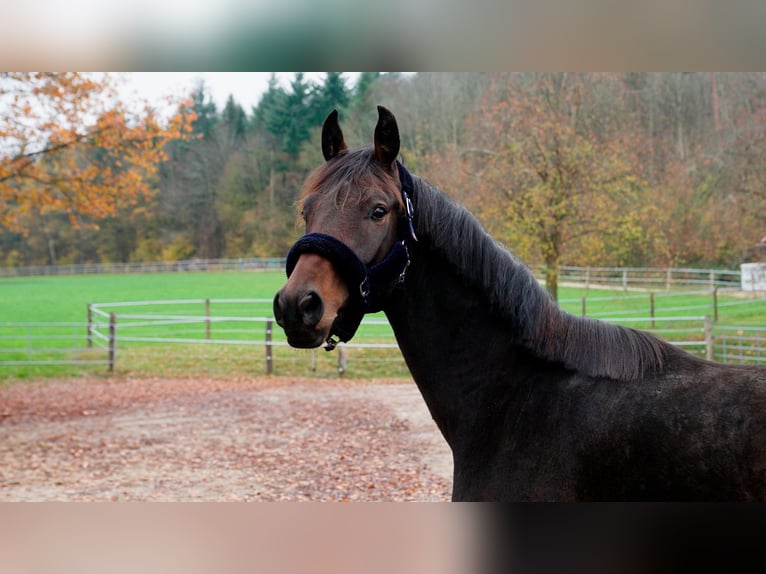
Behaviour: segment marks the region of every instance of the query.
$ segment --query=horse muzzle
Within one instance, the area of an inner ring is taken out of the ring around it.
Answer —
[[[285,332],[289,345],[299,348],[316,348],[323,344],[331,335],[331,329],[342,307],[348,298],[348,291],[344,281],[338,277],[329,261],[321,256],[313,253],[306,253],[295,259],[291,275],[284,287],[276,294],[273,304],[274,317],[277,323]]]
[[[298,348],[314,348],[320,346],[326,338],[326,334],[319,327],[324,311],[324,303],[321,297],[316,291],[310,290],[295,295],[287,294],[283,288],[275,296],[273,306],[274,317],[277,323],[285,332],[289,345]]]

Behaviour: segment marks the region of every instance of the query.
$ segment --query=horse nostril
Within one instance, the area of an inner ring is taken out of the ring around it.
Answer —
[[[317,325],[321,319],[324,311],[321,297],[314,291],[310,291],[302,296],[298,303],[298,308],[303,320],[304,325],[308,327],[313,327]]]
[[[284,312],[282,300],[280,296],[281,295],[281,291],[275,295],[273,302],[273,311],[274,317],[278,325],[284,327]]]

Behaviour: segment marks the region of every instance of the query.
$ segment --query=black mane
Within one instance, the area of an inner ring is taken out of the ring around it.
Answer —
[[[662,371],[668,345],[651,335],[628,328],[572,315],[562,310],[537,281],[527,266],[487,233],[480,223],[470,212],[418,177],[413,176],[415,188],[416,230],[419,238],[440,254],[467,283],[485,293],[493,310],[511,324],[513,335],[509,343],[522,345],[540,358],[556,362],[588,375],[623,380],[636,380]]]

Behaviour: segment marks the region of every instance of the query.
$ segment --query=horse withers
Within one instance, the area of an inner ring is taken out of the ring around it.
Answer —
[[[399,164],[399,131],[393,114],[379,106],[373,147],[348,150],[335,111],[324,121],[321,146],[325,160],[307,179],[300,207],[307,231],[287,254],[288,281],[274,298],[274,314],[292,346],[310,348],[351,340],[365,312],[385,311],[409,369],[435,421],[452,450],[454,466],[453,500],[766,500],[766,368],[724,365],[699,359],[647,333],[569,314],[559,308],[523,263],[491,237],[472,214]]]

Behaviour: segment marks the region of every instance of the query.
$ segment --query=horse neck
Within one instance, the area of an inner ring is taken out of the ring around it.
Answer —
[[[543,373],[547,381],[565,378],[576,372],[583,376],[602,377],[625,381],[637,380],[662,370],[669,347],[651,336],[624,328],[570,315],[560,310],[523,264],[493,240],[470,213],[453,203],[434,188],[414,177],[416,185],[416,231],[420,240],[410,246],[412,261],[404,288],[394,295],[385,309],[411,372],[440,427],[459,416],[474,416],[492,400],[509,404]],[[467,402],[466,397],[483,397],[484,405]]]
[[[526,365],[524,349],[509,344],[512,338],[509,324],[494,317],[484,295],[465,284],[464,280],[444,261],[420,244],[412,249],[412,261],[403,290],[396,292],[385,309],[408,367],[436,423],[450,444],[458,428],[470,428],[493,396],[507,405],[520,390],[513,382],[523,380]]]

